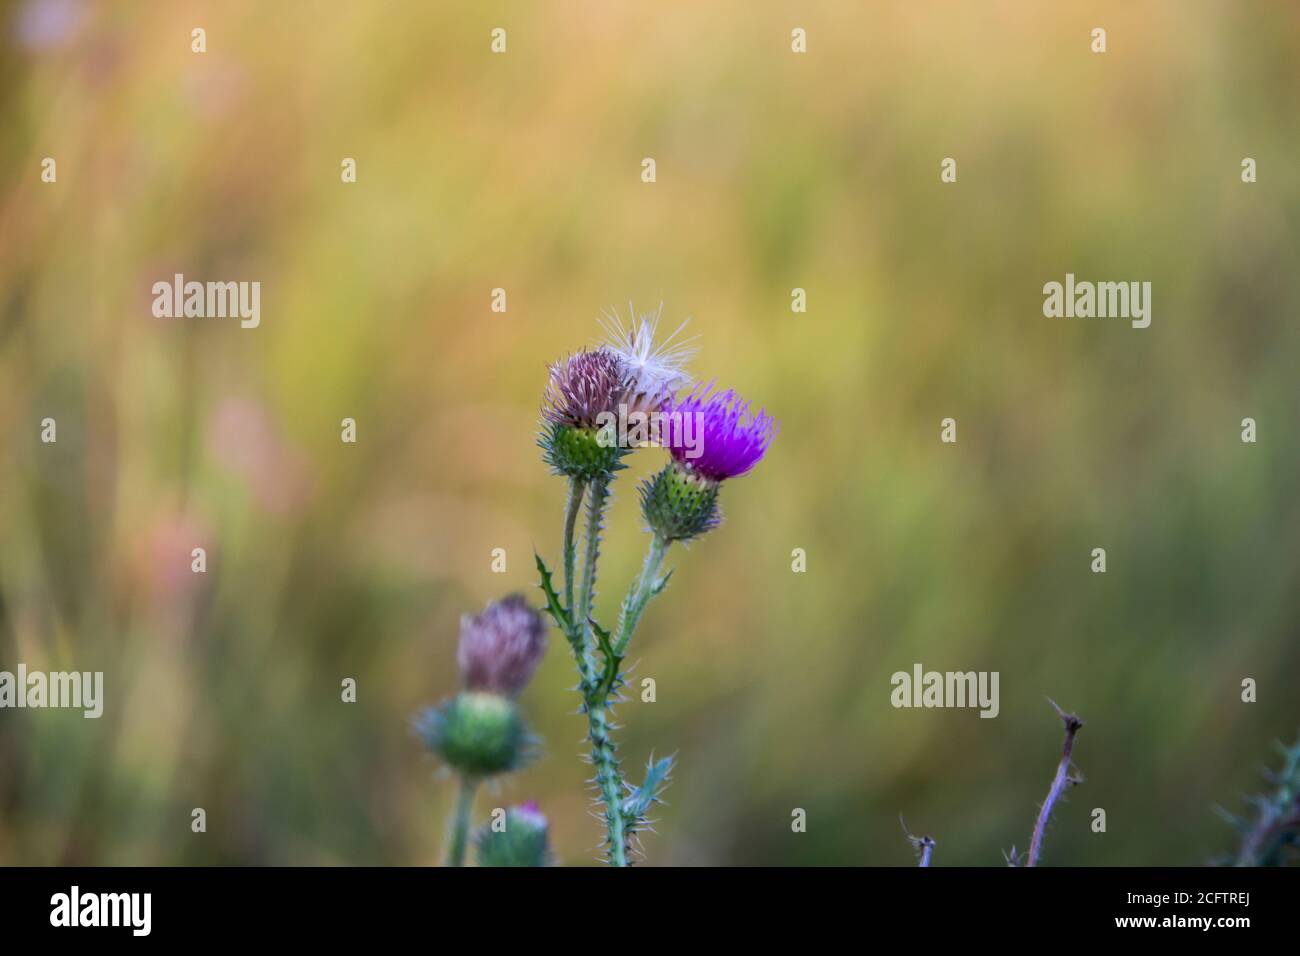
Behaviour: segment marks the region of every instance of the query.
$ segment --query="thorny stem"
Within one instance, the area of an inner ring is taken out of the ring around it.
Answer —
[[[574,647],[583,684],[582,690],[588,721],[595,778],[606,819],[608,863],[615,866],[627,866],[627,829],[622,803],[624,782],[612,737],[608,697],[610,688],[601,689],[595,667],[591,613],[594,596],[600,537],[610,477],[595,478],[591,484],[585,533],[585,551],[577,598],[576,614],[570,615],[574,630]]]
[[[623,656],[649,600],[655,592],[656,580],[670,542],[656,533],[652,538],[640,576],[634,583],[625,600],[614,646],[615,655]]]
[[[609,862],[615,866],[627,866],[628,823],[622,806],[623,781],[614,746],[609,732],[607,699],[609,691],[607,687],[602,698],[588,701],[588,712],[597,782],[605,808]],[[616,637],[612,646],[615,669],[621,660],[649,600],[656,591],[656,582],[669,542],[656,534],[652,539],[640,577],[633,584],[625,601]],[[617,673],[613,684],[617,687]]]
[[[470,825],[470,820],[474,794],[478,784],[478,779],[463,774],[460,778],[460,785],[455,812],[453,817],[451,839],[446,866],[457,867],[463,866]]]
[[[1228,820],[1241,828],[1244,834],[1239,852],[1234,862],[1238,867],[1285,865],[1281,858],[1288,834],[1300,829],[1300,743],[1291,748],[1279,747],[1284,756],[1284,764],[1280,772],[1267,774],[1269,780],[1277,784],[1277,792],[1272,796],[1254,800],[1258,810],[1258,818],[1252,826],[1236,820],[1224,811],[1220,811]]]
[[[1072,750],[1076,734],[1083,724],[1076,715],[1064,713],[1056,704],[1052,702],[1065,727],[1065,736],[1062,755],[1046,799],[1041,808],[1032,835],[1026,866],[1033,867],[1037,865],[1046,828],[1056,804],[1065,790],[1073,781],[1069,774]]]
[[[581,631],[584,654],[589,654],[592,637],[590,618],[596,579],[596,567],[599,554],[600,535],[603,523],[603,516],[608,494],[609,477],[593,479],[588,507],[585,552],[581,580],[579,584],[577,612],[573,619],[575,627]]]
[[[627,830],[622,804],[623,778],[612,739],[608,707],[603,703],[589,703],[587,709],[592,747],[592,758],[595,769],[595,778],[605,810],[607,837],[606,851],[609,865],[623,867],[628,866],[627,851]]]
[[[574,582],[576,559],[575,531],[577,519],[585,493],[586,483],[584,479],[572,478],[570,484],[570,493],[565,516],[563,547],[564,573],[564,606],[567,612],[573,613]]]
[[[543,587],[554,599],[549,608],[555,621],[572,648],[580,677],[579,689],[585,702],[599,682],[594,663],[594,659],[584,641],[584,628],[579,625],[573,602],[576,556],[575,530],[585,493],[586,483],[584,479],[573,478],[570,482],[570,492],[565,514],[563,539],[564,575],[564,599],[560,599],[549,586],[549,576],[539,557],[538,564],[543,577]]]

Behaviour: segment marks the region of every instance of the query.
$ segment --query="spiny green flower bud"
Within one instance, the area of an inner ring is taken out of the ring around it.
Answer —
[[[427,710],[417,720],[416,729],[432,751],[454,769],[467,776],[486,777],[516,769],[527,761],[534,742],[525,723],[511,700],[493,693],[465,692],[438,706]]]
[[[718,525],[722,517],[717,502],[720,484],[694,471],[688,466],[673,462],[640,486],[642,513],[649,527],[666,542],[687,540],[705,533]]]
[[[588,481],[607,476],[625,467],[620,461],[629,449],[619,447],[616,436],[610,429],[554,423],[545,425],[539,444],[543,448],[545,462],[558,474]]]
[[[476,837],[477,858],[480,866],[497,867],[540,867],[548,865],[550,861],[547,820],[533,800],[522,805],[509,808],[499,826],[495,822],[480,829]]]

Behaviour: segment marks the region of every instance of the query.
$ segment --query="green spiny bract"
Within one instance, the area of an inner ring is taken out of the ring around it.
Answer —
[[[502,828],[498,830],[491,824],[482,827],[475,836],[478,865],[493,867],[543,867],[551,863],[547,820],[533,803],[506,809]]]
[[[722,519],[717,501],[720,487],[719,483],[694,472],[688,467],[674,462],[640,485],[642,512],[649,527],[666,542],[685,541],[703,534],[717,526]]]
[[[452,768],[469,777],[486,777],[514,770],[526,763],[533,748],[533,739],[515,705],[507,698],[492,693],[464,692],[439,706],[428,710],[417,720],[417,729],[429,748]]]
[[[558,474],[586,481],[607,477],[626,467],[620,460],[630,451],[619,446],[615,436],[610,430],[547,422],[538,443],[543,450],[544,461]]]
[[[639,846],[638,834],[643,830],[651,828],[648,814],[654,805],[662,802],[662,793],[671,783],[671,776],[674,765],[673,757],[668,757],[655,761],[652,755],[647,765],[643,784],[639,787],[629,784],[625,784],[628,794],[622,801],[622,810],[626,820],[626,840],[636,842],[632,845]]]
[[[671,774],[673,767],[673,757],[668,757],[655,761],[652,756],[647,765],[644,783],[639,787],[627,785],[628,795],[623,802],[624,812],[636,818],[644,818],[654,804],[661,802],[661,794],[671,782]]]

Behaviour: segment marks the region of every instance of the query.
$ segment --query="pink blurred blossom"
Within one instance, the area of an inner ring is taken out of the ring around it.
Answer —
[[[307,459],[301,450],[284,442],[276,424],[262,404],[246,397],[222,400],[214,412],[209,427],[209,448],[217,462],[245,482],[258,505],[268,512],[284,514],[298,510],[310,495],[310,484]]]

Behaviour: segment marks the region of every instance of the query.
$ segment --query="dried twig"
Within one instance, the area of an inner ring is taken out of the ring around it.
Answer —
[[[910,832],[900,813],[900,824],[907,839],[913,846],[918,855],[918,867],[929,867],[936,841],[929,836],[915,836]]]
[[[1026,866],[1033,867],[1037,865],[1046,828],[1057,802],[1068,787],[1081,781],[1070,774],[1072,749],[1077,732],[1084,724],[1076,715],[1065,713],[1054,701],[1048,700],[1062,720],[1065,728],[1065,736],[1062,755],[1058,767],[1047,796],[1040,810],[1032,835]]]

